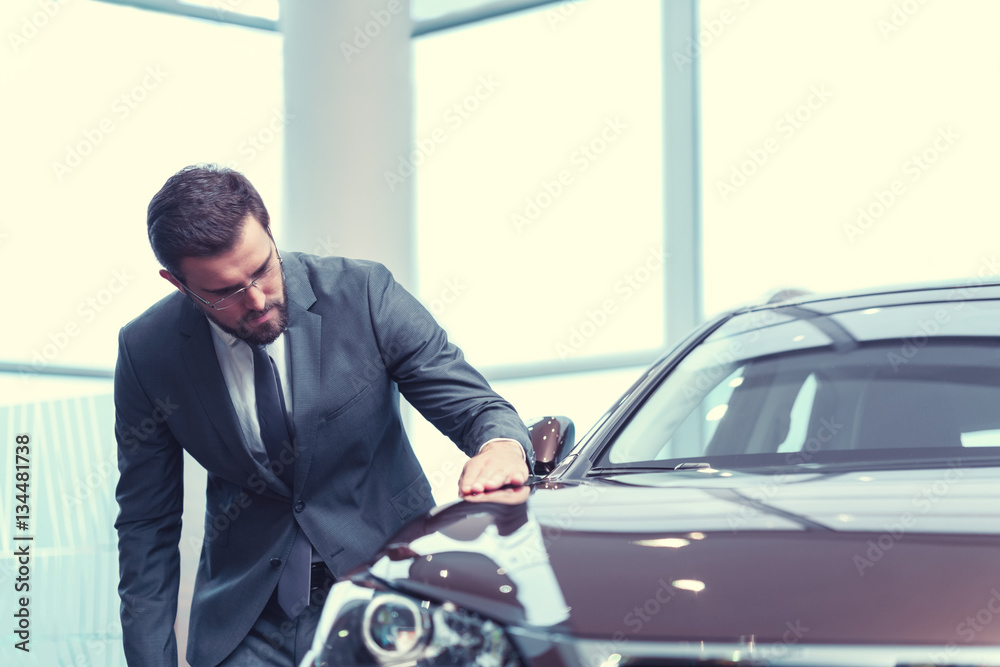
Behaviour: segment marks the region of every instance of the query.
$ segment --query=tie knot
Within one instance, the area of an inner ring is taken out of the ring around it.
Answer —
[[[267,360],[269,356],[265,345],[253,344],[247,343],[251,349],[253,358],[255,363],[259,360]]]

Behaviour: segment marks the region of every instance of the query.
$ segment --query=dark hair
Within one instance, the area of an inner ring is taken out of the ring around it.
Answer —
[[[248,214],[260,222],[270,236],[269,216],[260,195],[244,175],[230,168],[210,164],[188,166],[170,177],[149,203],[147,214],[147,228],[150,244],[157,259],[165,269],[180,279],[179,266],[184,257],[211,257],[231,250],[241,235],[244,222]]]

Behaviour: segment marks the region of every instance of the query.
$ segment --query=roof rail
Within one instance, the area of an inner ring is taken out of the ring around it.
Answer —
[[[777,291],[767,299],[766,304],[774,304],[798,297],[813,294],[812,291],[800,288],[784,288]]]

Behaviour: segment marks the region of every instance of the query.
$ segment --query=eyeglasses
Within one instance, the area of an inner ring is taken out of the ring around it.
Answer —
[[[277,262],[268,267],[262,274],[248,285],[214,302],[210,302],[193,292],[191,289],[184,286],[187,292],[206,305],[216,310],[224,310],[242,302],[246,295],[248,289],[255,287],[261,289],[259,283],[266,283],[279,274],[274,271],[283,265],[283,261],[276,251],[277,258]]]

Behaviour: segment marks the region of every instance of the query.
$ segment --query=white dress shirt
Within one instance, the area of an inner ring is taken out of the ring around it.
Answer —
[[[267,458],[266,450],[260,436],[256,405],[254,372],[252,353],[248,343],[224,331],[213,321],[209,320],[213,336],[213,341],[222,372],[239,421],[245,444],[255,456],[263,453],[263,461]],[[291,386],[290,367],[287,358],[285,335],[283,332],[276,340],[265,347],[276,366],[289,419],[293,416],[292,393],[286,389]]]

